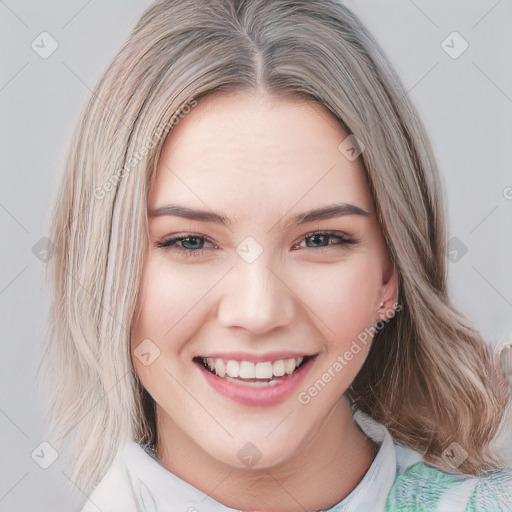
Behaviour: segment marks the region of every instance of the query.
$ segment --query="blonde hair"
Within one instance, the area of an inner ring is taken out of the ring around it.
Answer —
[[[259,89],[273,95],[318,102],[327,108],[347,132],[355,135],[365,148],[362,154],[367,180],[390,255],[398,271],[401,311],[375,334],[369,356],[349,391],[355,406],[384,424],[399,443],[423,452],[426,461],[446,471],[475,474],[502,467],[489,446],[504,420],[511,393],[494,378],[489,350],[479,334],[448,300],[446,285],[446,233],[443,198],[437,166],[426,134],[402,84],[376,42],[349,9],[334,0],[210,0],[160,0],[148,8],[102,78],[81,115],[49,221],[49,236],[56,247],[46,275],[54,294],[48,322],[48,341],[40,368],[49,391],[49,424],[56,447],[74,455],[71,479],[86,490],[98,483],[123,443],[130,438],[150,445],[157,439],[153,400],[141,385],[130,363],[130,326],[134,315],[147,240],[147,195],[166,133],[202,98],[220,92]],[[469,456],[455,471],[446,464],[441,453],[453,440],[462,446]]]

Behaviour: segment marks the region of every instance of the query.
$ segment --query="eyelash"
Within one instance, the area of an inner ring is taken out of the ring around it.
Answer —
[[[218,247],[205,236],[190,234],[184,234],[166,238],[155,243],[156,247],[168,250],[174,250],[188,257],[200,256],[204,253],[205,249],[188,249],[180,248],[177,244],[186,240],[195,239],[210,243],[214,245],[214,249]],[[324,249],[336,245],[354,245],[356,241],[348,237],[343,232],[326,230],[327,231],[317,231],[306,234],[299,242],[294,244],[292,248],[298,248],[299,244],[303,241],[314,236],[326,236],[330,238],[335,238],[341,241],[339,244],[327,244],[326,246],[314,247],[302,247],[308,249]]]

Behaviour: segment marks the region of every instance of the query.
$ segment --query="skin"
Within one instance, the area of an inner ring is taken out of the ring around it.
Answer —
[[[389,259],[364,175],[360,157],[350,162],[337,148],[347,135],[323,106],[297,99],[276,98],[257,91],[216,94],[203,100],[173,128],[164,144],[148,200],[149,212],[169,203],[220,213],[232,221],[229,226],[171,216],[149,217],[149,242],[143,272],[137,310],[132,327],[132,363],[140,379],[157,404],[158,458],[164,467],[226,506],[247,511],[317,510],[331,507],[349,494],[361,480],[374,459],[374,446],[355,425],[345,393],[364,362],[371,344],[365,345],[308,405],[300,404],[296,396],[317,381],[362,332],[380,318],[379,303],[391,308],[397,293],[397,274]],[[318,356],[299,389],[281,404],[259,407],[240,404],[216,392],[206,382],[193,359],[196,355],[235,351],[263,353],[294,349]],[[288,220],[302,212],[340,202],[350,203],[368,211],[369,216],[347,215],[287,228]],[[236,253],[236,246],[250,235],[263,247],[262,255],[249,264]],[[155,245],[171,235],[206,236],[202,251],[193,248],[198,240],[164,249]],[[161,353],[150,365],[144,365],[133,353],[143,339],[149,339]],[[305,236],[320,230],[337,230],[356,242],[348,245],[331,236],[309,247]],[[249,441],[263,454],[257,464],[248,469],[236,454]]]

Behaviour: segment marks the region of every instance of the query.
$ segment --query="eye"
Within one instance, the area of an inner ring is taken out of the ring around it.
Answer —
[[[167,238],[157,242],[156,245],[158,248],[171,249],[175,250],[180,253],[197,254],[201,254],[205,248],[205,244],[209,244],[213,248],[219,247],[204,236],[189,234],[184,235],[179,235]]]
[[[299,242],[293,245],[292,249],[297,249],[302,247],[311,248],[321,248],[336,245],[348,245],[355,244],[355,241],[345,235],[344,233],[336,231],[322,231],[308,234]],[[305,246],[301,244],[305,241]]]
[[[169,237],[156,242],[156,247],[173,251],[185,257],[202,256],[207,249],[218,249],[219,246],[204,236],[192,234],[182,234]],[[356,243],[353,239],[349,238],[345,233],[337,231],[320,231],[307,234],[298,242],[291,246],[293,250],[304,248],[324,248],[332,246],[341,246],[352,245]]]

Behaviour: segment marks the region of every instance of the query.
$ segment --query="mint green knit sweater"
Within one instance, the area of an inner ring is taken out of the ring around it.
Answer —
[[[436,512],[440,511],[453,512],[512,512],[512,471],[506,471],[496,472],[484,477],[471,477],[450,474],[431,467],[419,462],[398,475],[387,498],[385,512]]]

